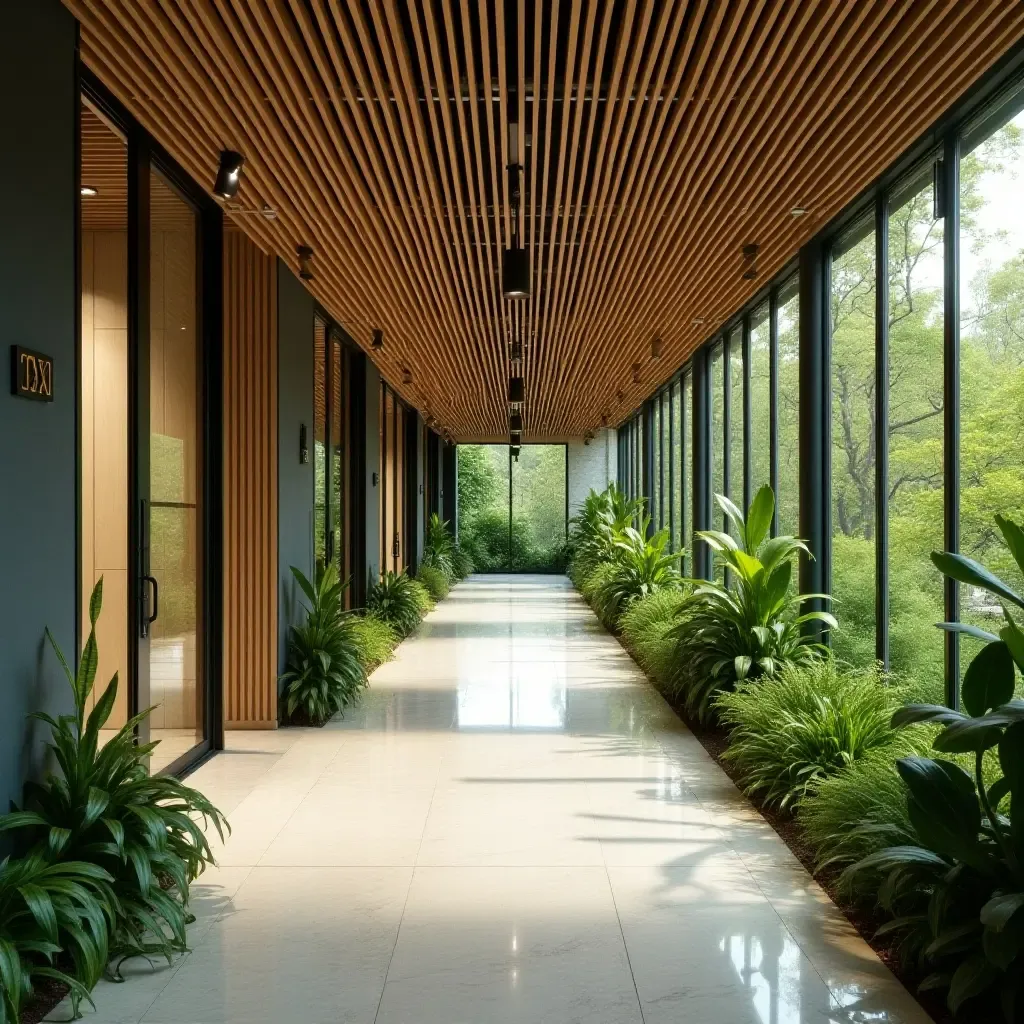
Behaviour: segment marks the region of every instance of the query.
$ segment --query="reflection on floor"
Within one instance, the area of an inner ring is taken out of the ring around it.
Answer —
[[[233,734],[228,752],[209,761],[191,777],[231,818],[235,833],[219,851],[220,866],[197,883],[191,954],[172,966],[128,965],[129,983],[98,988],[95,1021],[191,1024],[278,1022],[369,1024],[679,1024],[923,1024],[927,1019],[641,675],[561,577],[476,577],[457,587],[392,662],[378,670],[361,709],[322,729]]]

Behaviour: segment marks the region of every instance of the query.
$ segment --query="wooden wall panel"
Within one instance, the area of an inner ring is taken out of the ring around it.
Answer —
[[[225,728],[277,728],[277,714],[277,323],[275,262],[238,231],[228,231],[224,239],[224,660],[223,667]]]

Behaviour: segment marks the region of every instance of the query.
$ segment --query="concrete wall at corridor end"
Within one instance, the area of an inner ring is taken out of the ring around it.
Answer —
[[[599,430],[589,444],[578,442],[568,444],[568,478],[567,482],[569,511],[570,516],[574,515],[591,489],[601,491],[617,478],[617,438],[615,429]]]

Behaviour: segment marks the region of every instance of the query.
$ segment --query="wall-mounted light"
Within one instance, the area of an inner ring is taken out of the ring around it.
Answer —
[[[651,342],[651,357],[654,361],[660,359],[663,351],[663,340],[659,337],[654,337]]]
[[[632,366],[632,379],[633,383],[640,383],[641,379],[641,363],[634,363]]]
[[[80,194],[84,197],[93,197],[97,196],[99,191],[96,187],[88,185],[82,185],[80,188]]]
[[[371,347],[374,351],[381,351],[384,346],[384,335],[382,329],[377,329],[372,332]]]
[[[752,280],[757,278],[757,270],[756,261],[760,246],[756,243],[750,243],[742,246],[743,270],[742,278],[746,280]]]
[[[240,153],[230,150],[220,152],[219,165],[213,190],[215,195],[225,200],[233,198],[237,193],[240,181],[241,170],[244,163],[244,158]]]
[[[509,430],[515,432],[521,432],[523,429],[523,418],[520,412],[514,412],[510,414],[509,421]]]
[[[307,281],[315,279],[312,267],[313,250],[309,246],[299,245],[296,250],[299,261],[299,278]]]
[[[521,403],[525,401],[525,389],[524,378],[521,376],[514,376],[509,378],[508,401],[514,403]]]
[[[405,367],[402,372],[402,382],[404,385],[408,385],[412,384],[413,380],[413,375],[411,370]]]

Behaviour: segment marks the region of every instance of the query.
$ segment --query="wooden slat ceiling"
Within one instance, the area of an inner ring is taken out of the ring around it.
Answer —
[[[518,0],[518,126],[524,165],[521,232],[531,257],[532,296],[520,304],[501,299],[500,252],[510,238],[507,138],[509,91],[503,0],[64,0],[82,24],[83,60],[154,136],[201,182],[211,187],[221,148],[245,154],[244,181],[231,214],[259,245],[296,266],[296,245],[315,249],[313,293],[365,348],[377,326],[385,332],[385,348],[373,358],[403,397],[461,440],[505,438],[510,338],[523,340],[526,439],[565,439],[619,420],[923,131],[1024,33],[1024,5],[1017,0],[660,0]],[[757,280],[742,279],[741,248],[758,243]],[[661,359],[650,359],[654,337],[663,340]],[[265,203],[278,211],[273,221],[257,213]]]

